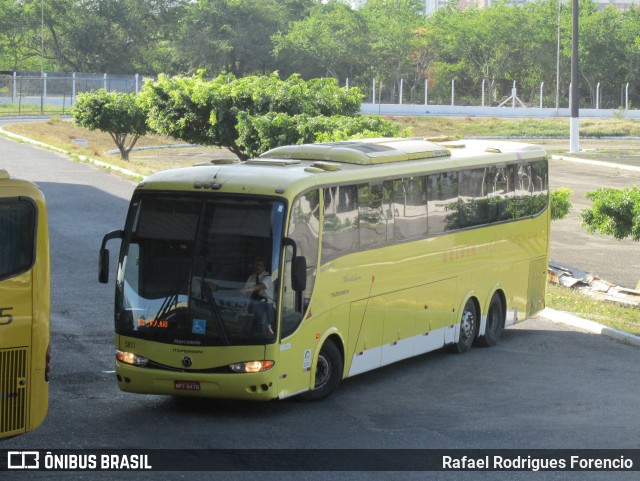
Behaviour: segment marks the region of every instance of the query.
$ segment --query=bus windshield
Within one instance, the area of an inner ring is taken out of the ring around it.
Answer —
[[[264,198],[214,197],[160,194],[144,194],[132,201],[122,253],[122,264],[118,275],[116,307],[116,329],[118,333],[166,343],[189,345],[243,345],[271,343],[275,341],[277,293],[276,289],[285,214],[285,207],[282,202]]]

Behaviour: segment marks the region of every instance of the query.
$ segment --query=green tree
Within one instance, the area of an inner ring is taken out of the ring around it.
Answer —
[[[34,2],[19,2],[15,0],[0,0],[0,70],[40,70],[42,65],[41,52],[40,18],[41,14],[39,6]]]
[[[146,112],[137,104],[135,94],[115,92],[109,92],[101,89],[96,91],[79,94],[73,109],[73,117],[76,125],[92,130],[98,130],[109,133],[120,152],[122,159],[129,160],[129,154],[139,138],[147,133]]]
[[[265,131],[265,119],[257,119],[252,123],[251,119],[275,112],[289,117],[305,115],[311,118],[340,116],[355,117],[359,111],[362,97],[358,89],[346,89],[339,87],[334,78],[314,79],[307,82],[294,75],[282,81],[277,74],[236,78],[232,74],[220,75],[212,80],[205,80],[202,74],[191,77],[169,77],[162,75],[155,81],[146,82],[140,94],[140,103],[148,112],[148,121],[151,128],[160,133],[190,142],[227,148],[241,159],[245,160],[258,151],[261,140],[250,139],[249,132]],[[291,122],[282,117],[270,119],[282,123]],[[243,137],[241,141],[238,127],[242,120]],[[292,143],[288,137],[286,143]]]
[[[560,188],[550,193],[550,198],[551,220],[561,220],[567,216],[572,206],[570,199],[572,192],[570,188]]]
[[[473,89],[473,96],[477,98],[482,79],[486,81],[486,88],[491,102],[497,102],[504,96],[510,94],[513,80],[524,80],[514,78],[516,74],[514,67],[524,60],[524,53],[530,49],[527,44],[530,40],[529,33],[533,31],[528,20],[528,16],[523,8],[510,6],[501,3],[489,8],[481,8],[473,7],[463,11],[453,8],[443,9],[434,15],[432,23],[432,41],[437,45],[438,59],[441,71],[453,70],[457,73],[461,88]],[[443,68],[442,64],[456,67]],[[441,80],[450,82],[452,78],[446,79]]]
[[[640,241],[640,189],[635,185],[634,187],[624,189],[602,188],[584,195],[593,202],[593,206],[583,211],[581,215],[583,225],[588,232],[593,233],[597,231],[604,235],[609,235],[619,239],[630,237],[635,241]]]
[[[353,78],[364,67],[364,52],[367,47],[368,38],[366,25],[360,13],[341,1],[331,0],[326,3],[318,3],[309,12],[308,16],[292,24],[286,33],[281,31],[272,37],[274,45],[274,52],[280,56],[288,55],[290,59],[296,59],[294,64],[298,67],[311,63],[319,67],[318,75],[329,76],[343,80],[349,77]]]
[[[424,2],[420,0],[368,0],[361,10],[369,31],[369,55],[368,62],[370,68],[368,73],[380,80],[386,81],[389,88],[391,97],[395,98],[399,88],[400,80],[408,77],[413,78],[413,71],[416,58],[416,52],[421,48]]]
[[[230,72],[236,75],[273,71],[275,62],[272,52],[273,46],[271,37],[281,31],[286,30],[288,23],[304,13],[311,3],[307,0],[199,0],[191,5],[181,30],[181,38],[178,44],[180,54],[183,58],[184,70],[192,72],[202,69],[215,73]]]
[[[135,72],[148,73],[156,73],[158,66],[158,58],[163,63],[168,63],[168,42],[189,1],[185,0],[86,0],[81,2],[74,0],[47,0],[39,3],[43,11],[45,56],[56,61],[57,69],[85,72],[131,73]],[[38,22],[40,17],[38,8]]]
[[[238,130],[239,134],[238,143],[243,146],[247,155],[251,157],[255,157],[268,150],[284,145],[324,142],[332,142],[357,138],[370,138],[388,136],[398,136],[400,133],[398,125],[380,118],[371,116],[357,116],[353,117],[340,115],[332,116],[311,116],[307,114],[290,115],[276,112],[271,112],[264,115],[254,116],[243,113],[239,116]]]
[[[623,15],[621,11],[613,7],[609,6],[600,11],[595,11],[589,1],[588,7],[581,1],[579,44],[581,82],[589,93],[590,104],[594,107],[596,103],[597,83],[608,86],[611,94],[611,87],[615,86],[617,94],[617,87],[624,81],[625,60],[627,45],[627,40],[621,36],[621,29],[623,22]]]

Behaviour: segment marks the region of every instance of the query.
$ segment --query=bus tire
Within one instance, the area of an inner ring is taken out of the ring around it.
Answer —
[[[460,332],[458,341],[452,346],[454,352],[461,354],[469,350],[473,344],[478,327],[478,319],[476,306],[473,299],[468,299],[465,305],[460,318]]]
[[[337,389],[342,377],[343,367],[343,360],[339,349],[332,341],[327,340],[323,345],[318,356],[315,377],[315,384],[313,389],[301,395],[300,399],[304,401],[318,401],[325,398]]]
[[[495,293],[492,298],[489,307],[485,329],[485,333],[477,339],[477,346],[490,347],[496,345],[502,334],[504,323],[504,309],[499,295]]]

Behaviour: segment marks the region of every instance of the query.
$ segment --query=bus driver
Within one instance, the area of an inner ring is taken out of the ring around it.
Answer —
[[[254,262],[254,271],[249,277],[242,292],[246,295],[250,295],[251,300],[253,301],[255,316],[260,322],[261,327],[264,334],[270,337],[274,337],[274,334],[270,319],[273,317],[270,315],[273,311],[273,282],[270,275],[266,270],[264,260],[258,257]]]

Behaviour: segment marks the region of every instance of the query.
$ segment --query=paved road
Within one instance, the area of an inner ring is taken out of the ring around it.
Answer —
[[[133,395],[120,392],[113,378],[113,287],[96,283],[97,252],[102,235],[110,229],[121,227],[133,183],[87,165],[74,163],[57,154],[0,138],[0,166],[8,167],[12,174],[37,181],[45,192],[50,208],[52,263],[52,330],[53,368],[49,416],[41,427],[32,433],[0,442],[0,449],[157,448],[443,448],[460,449],[483,448],[640,448],[640,411],[635,409],[640,395],[637,367],[640,363],[640,349],[537,318],[508,329],[498,346],[490,349],[473,349],[462,357],[439,351],[347,380],[334,396],[321,403],[305,404],[292,400],[262,404],[202,400],[183,402],[167,397]],[[503,480],[506,473],[318,473],[259,473],[260,480],[372,479],[377,480],[434,479]],[[159,475],[124,475],[116,473],[37,473],[24,477],[2,475],[2,479],[158,479]],[[535,478],[572,480],[631,479],[624,473],[587,473],[537,474]],[[257,473],[222,473],[221,479],[255,480]],[[162,479],[211,479],[212,474],[172,474]],[[530,473],[511,473],[507,479],[531,479]]]
[[[640,184],[640,173],[608,167],[601,167],[566,161],[552,160],[550,164],[550,188],[569,187],[575,192],[572,198],[573,209],[566,219],[552,222],[551,232],[550,255],[551,259],[597,275],[603,279],[623,287],[634,288],[640,279],[640,243],[629,240],[617,240],[611,237],[587,233],[582,227],[579,215],[582,210],[590,207],[591,203],[584,196],[585,192],[593,191],[600,187],[625,188]]]

